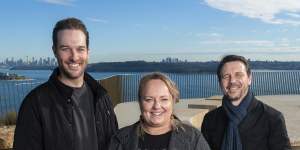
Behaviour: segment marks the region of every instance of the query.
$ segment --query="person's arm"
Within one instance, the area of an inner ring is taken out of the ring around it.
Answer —
[[[118,124],[117,119],[115,113],[113,109],[113,106],[111,101],[111,97],[107,94],[105,94],[102,98],[102,100],[105,102],[101,104],[103,104],[107,107],[104,108],[106,108],[104,112],[106,117],[105,118],[105,127],[104,132],[105,130],[105,136],[106,140],[104,148],[105,147],[107,147],[109,143],[109,141],[114,134],[118,131]]]
[[[112,135],[116,133],[118,130],[118,124],[115,112],[114,111],[112,102],[111,98],[108,94],[104,97],[106,97],[110,112],[111,120],[112,120],[112,124],[113,124],[111,128],[112,129],[111,133],[112,131]]]
[[[195,149],[196,150],[210,150],[210,148],[207,142],[201,133],[200,133],[197,139],[197,143]]]
[[[19,110],[17,122],[15,131],[13,149],[16,150],[43,150],[43,142],[42,129],[37,108],[34,103],[34,99],[37,98],[31,92],[24,100]]]
[[[207,121],[208,123],[207,118],[207,113],[204,117],[201,127],[201,132],[204,137],[206,140],[207,141],[208,141],[208,137],[207,128],[208,128]]]
[[[269,145],[270,149],[275,150],[291,150],[291,148],[289,138],[288,136],[286,127],[284,118],[281,112],[278,116],[270,118],[270,135],[268,141],[269,141]]]
[[[122,146],[119,141],[116,137],[117,136],[113,136],[110,141],[110,143],[108,149],[109,150],[123,150]]]

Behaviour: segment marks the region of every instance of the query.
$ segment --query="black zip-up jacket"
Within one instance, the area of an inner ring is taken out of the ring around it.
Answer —
[[[74,134],[73,130],[72,105],[71,106],[72,101],[71,97],[73,89],[62,84],[58,79],[58,69],[55,69],[47,82],[37,87],[28,94],[23,101],[19,111],[14,140],[14,150],[70,150],[74,149]],[[111,100],[106,91],[100,84],[85,72],[84,79],[85,81],[92,91],[94,96],[94,110],[96,131],[97,133],[98,149],[103,150],[107,149],[111,136],[117,131],[118,127],[116,117],[112,107]]]
[[[254,97],[248,108],[248,112],[247,115],[242,122],[238,125],[241,140],[243,148],[243,150],[291,150],[290,142],[288,136],[284,118],[282,113],[267,105],[258,100]],[[204,118],[202,125],[202,132],[212,150],[220,150],[222,145],[224,134],[228,124],[228,118],[225,111],[222,106],[207,113]]]
[[[209,146],[205,139],[199,130],[191,126],[185,124],[181,124],[179,128],[172,131],[168,150],[210,150]],[[139,140],[140,131],[139,130],[139,122],[138,122],[134,124],[123,128],[118,131],[112,138],[110,142],[110,145],[109,150],[139,150],[138,146]]]

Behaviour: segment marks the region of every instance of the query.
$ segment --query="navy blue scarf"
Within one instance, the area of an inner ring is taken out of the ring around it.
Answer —
[[[228,99],[228,97],[224,96],[222,100],[222,106],[224,109],[229,119],[228,125],[224,136],[222,146],[222,150],[242,150],[242,145],[240,137],[239,132],[238,126],[243,119],[244,119],[247,114],[247,109],[249,106],[253,98],[253,95],[249,88],[249,90],[248,93],[238,106],[236,106],[232,105],[231,100]]]

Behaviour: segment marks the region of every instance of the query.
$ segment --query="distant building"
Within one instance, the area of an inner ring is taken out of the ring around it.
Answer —
[[[164,59],[163,58],[161,62],[164,63],[176,63],[183,62],[187,62],[187,60],[183,61],[178,59],[179,58],[174,58],[168,57]]]
[[[7,58],[1,63],[0,64],[1,65],[13,67],[14,66],[57,66],[57,62],[55,58],[49,58],[51,57],[43,58],[37,58],[33,57],[29,60],[28,56],[26,56],[26,60],[24,60],[20,58],[21,59],[16,59],[13,57],[9,59],[10,58]]]

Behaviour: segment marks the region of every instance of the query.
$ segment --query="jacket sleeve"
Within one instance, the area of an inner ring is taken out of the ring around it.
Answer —
[[[19,110],[17,122],[15,131],[13,149],[16,150],[43,150],[43,146],[42,129],[40,121],[39,116],[38,110],[34,103],[36,98],[37,97],[33,95],[35,94],[29,93],[31,94],[27,95],[22,104]]]
[[[112,129],[111,133],[112,131],[112,135],[116,133],[118,130],[118,124],[115,112],[114,111],[112,102],[111,98],[108,94],[105,96],[107,101],[110,113],[112,124],[111,129]]]
[[[204,117],[201,127],[201,131],[203,135],[207,142],[208,142],[209,138],[208,139],[207,127],[208,129],[207,121],[208,123],[207,113]]]
[[[279,113],[279,115],[275,117],[272,117],[270,124],[270,132],[269,145],[270,149],[275,150],[291,150],[291,148],[289,138],[288,136],[286,127],[284,118],[282,114],[283,113]]]
[[[102,113],[104,113],[106,117],[104,117],[105,127],[103,130],[104,130],[105,134],[105,141],[106,141],[104,145],[107,147],[112,136],[113,135],[118,131],[118,125],[116,116],[114,111],[113,108],[110,96],[107,94],[106,94],[102,97],[105,102],[105,112]]]
[[[110,141],[109,147],[108,150],[123,150],[122,146],[115,136],[113,136]]]
[[[207,142],[203,136],[201,135],[203,134],[200,134],[197,139],[197,142],[195,150],[210,150],[210,148]]]

